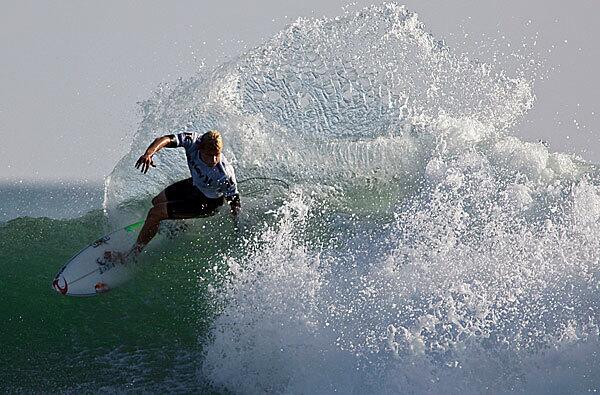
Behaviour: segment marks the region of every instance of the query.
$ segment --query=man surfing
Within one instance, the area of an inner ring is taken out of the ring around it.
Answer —
[[[167,219],[183,219],[212,216],[217,213],[219,207],[226,201],[230,204],[230,211],[234,218],[238,216],[241,206],[234,170],[222,153],[223,143],[220,133],[213,130],[201,135],[195,132],[188,132],[156,138],[137,161],[135,167],[145,174],[151,167],[155,167],[152,157],[163,148],[172,148],[181,147],[185,148],[188,166],[192,177],[177,182],[167,187],[152,199],[153,207],[149,210],[147,217],[135,243],[130,252],[125,254],[109,251],[105,252],[105,258],[114,261],[125,261],[132,256],[136,257],[157,233],[161,221]]]

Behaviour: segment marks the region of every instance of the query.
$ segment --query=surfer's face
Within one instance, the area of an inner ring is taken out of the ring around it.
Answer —
[[[219,150],[209,149],[201,149],[199,150],[201,159],[204,163],[210,167],[213,167],[217,165],[221,160],[221,153]]]

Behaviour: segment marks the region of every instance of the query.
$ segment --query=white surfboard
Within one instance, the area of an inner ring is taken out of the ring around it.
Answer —
[[[59,270],[52,283],[52,288],[62,295],[77,296],[92,296],[109,291],[127,281],[131,276],[131,269],[128,265],[105,258],[105,252],[110,251],[124,252],[129,250],[135,241],[144,221],[140,221],[113,232],[93,242],[73,257]]]

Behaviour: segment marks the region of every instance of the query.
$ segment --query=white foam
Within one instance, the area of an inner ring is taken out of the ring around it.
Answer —
[[[598,339],[599,239],[600,202],[595,168],[571,156],[550,151],[543,144],[522,141],[510,135],[511,127],[534,103],[529,83],[457,54],[427,33],[415,15],[394,4],[386,4],[334,19],[300,19],[267,43],[216,69],[161,89],[144,106],[144,118],[130,152],[116,167],[107,183],[105,208],[119,212],[139,205],[172,181],[187,176],[182,152],[164,150],[157,159],[159,167],[140,177],[132,165],[154,136],[181,130],[222,130],[227,154],[233,161],[240,179],[255,175],[284,178],[295,186],[287,201],[277,212],[277,221],[258,230],[242,252],[235,251],[223,261],[230,269],[223,288],[217,288],[215,297],[223,306],[212,327],[200,375],[218,388],[241,393],[449,393],[581,391],[600,387],[598,368],[593,364]]]

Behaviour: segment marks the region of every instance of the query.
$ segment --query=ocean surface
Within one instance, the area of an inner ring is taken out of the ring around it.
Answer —
[[[600,390],[600,181],[597,165],[514,136],[519,124],[535,104],[531,78],[522,72],[515,75],[457,52],[429,34],[414,14],[393,3],[327,19],[300,19],[262,45],[225,64],[160,88],[142,104],[143,117],[129,152],[115,166],[104,185],[1,186],[0,215],[1,328],[0,387],[1,392],[132,392],[376,394],[585,393]],[[225,212],[207,219],[166,222],[139,262],[140,270],[127,285],[95,298],[70,298],[59,295],[49,287],[54,275],[69,257],[104,233],[144,217],[151,197],[170,183],[188,176],[187,164],[182,150],[164,150],[156,156],[157,167],[142,175],[132,165],[157,133],[222,130],[226,153],[241,180],[243,229],[237,233]]]
[[[77,218],[95,209],[102,209],[102,205],[104,193],[104,186],[98,183],[79,181],[43,182],[21,181],[0,181],[0,224],[16,218],[25,217],[45,217],[59,219]]]

